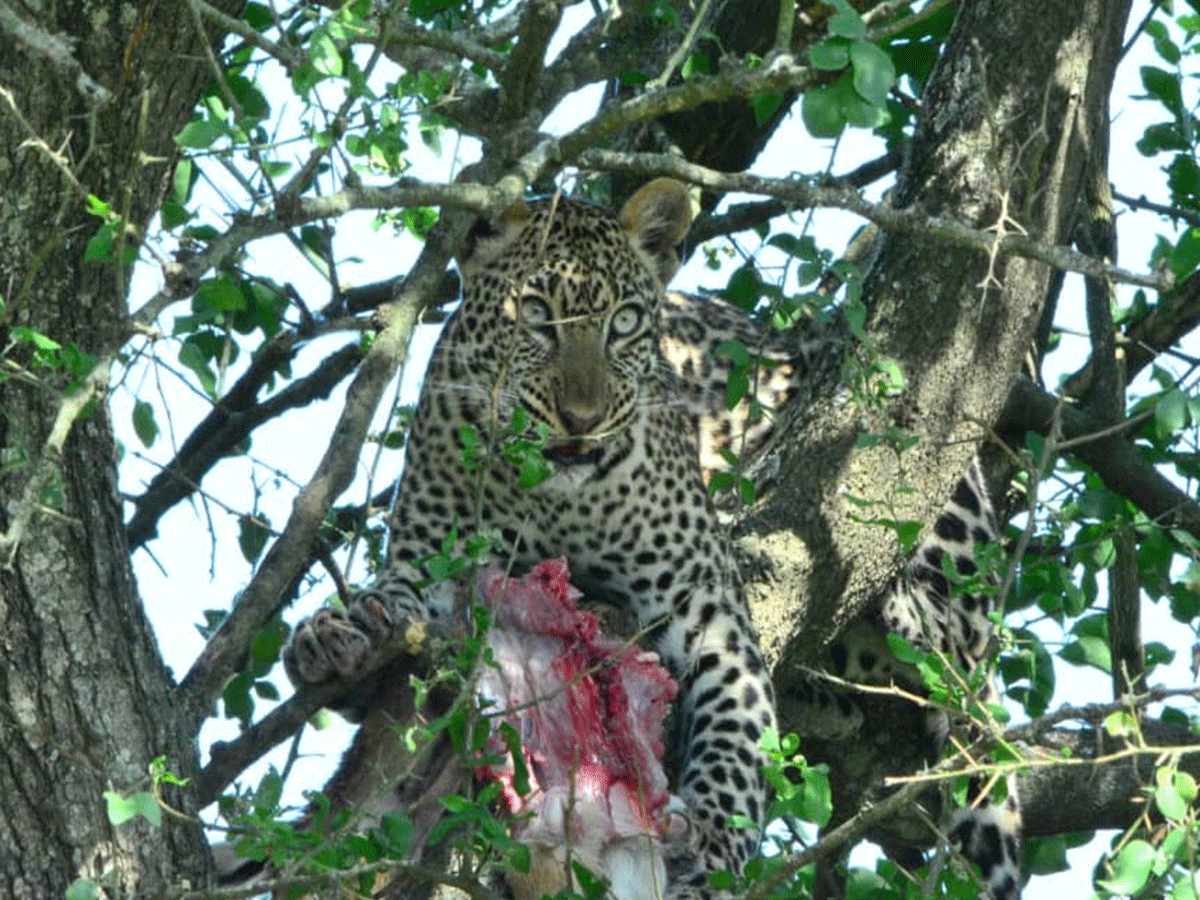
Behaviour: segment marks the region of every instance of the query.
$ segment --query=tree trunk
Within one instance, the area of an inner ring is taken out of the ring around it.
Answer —
[[[1001,409],[1034,338],[1053,269],[1030,259],[998,258],[920,237],[891,233],[884,238],[863,290],[873,354],[895,361],[906,382],[902,390],[869,400],[829,396],[787,424],[774,492],[744,523],[745,545],[762,575],[752,592],[769,654],[786,662],[776,678],[786,688],[791,666],[812,661],[838,631],[886,588],[904,554],[892,530],[864,521],[881,518],[931,523]],[[1129,0],[1096,0],[1067,4],[988,2],[963,3],[951,36],[928,81],[910,155],[894,193],[894,204],[929,215],[949,217],[978,228],[1021,229],[1051,244],[1069,244],[1094,144],[1109,126],[1105,113],[1128,12]],[[866,448],[855,443],[861,434],[915,438],[915,445],[896,453],[889,439]]]
[[[140,604],[125,542],[116,471],[117,454],[105,403],[98,402],[76,422],[59,454],[51,445],[60,398],[75,391],[88,367],[40,366],[26,327],[80,353],[102,359],[129,339],[125,290],[130,266],[84,261],[85,249],[102,221],[87,212],[87,193],[109,203],[140,233],[157,208],[175,158],[174,135],[187,121],[210,74],[201,45],[210,40],[176,4],[58,2],[42,5],[43,19],[30,18],[26,6],[2,8],[4,43],[0,58],[0,288],[7,306],[0,321],[10,365],[0,386],[0,494],[7,549],[0,566],[0,786],[6,809],[0,820],[0,895],[16,898],[62,897],[70,882],[83,876],[103,886],[111,896],[148,895],[186,877],[195,882],[205,873],[207,849],[199,823],[164,815],[160,828],[141,820],[115,828],[107,818],[104,790],[126,794],[150,790],[149,763],[159,756],[184,777],[198,769],[194,736],[173,713],[171,682]],[[26,489],[40,468],[49,475],[38,495],[26,498]]]

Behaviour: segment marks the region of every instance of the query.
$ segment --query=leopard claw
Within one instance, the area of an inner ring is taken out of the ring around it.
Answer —
[[[385,598],[378,591],[368,590],[356,595],[350,605],[348,611],[350,622],[361,631],[370,643],[371,648],[377,649],[387,644],[395,633],[396,623]]]

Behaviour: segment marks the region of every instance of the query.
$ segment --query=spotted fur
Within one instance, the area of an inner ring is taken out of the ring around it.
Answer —
[[[847,682],[870,685],[896,684],[920,694],[924,687],[913,668],[899,662],[888,647],[885,635],[895,632],[919,650],[939,652],[967,673],[973,673],[987,656],[994,626],[991,620],[996,600],[989,578],[979,578],[977,558],[980,550],[998,539],[998,527],[979,464],[975,459],[906,569],[872,612],[850,625],[829,647],[827,670]],[[1021,822],[1014,779],[1007,780],[1007,797],[999,803],[981,794],[983,783],[972,785],[970,806],[954,811],[946,828],[949,836],[966,858],[979,867],[990,896],[996,900],[1018,900],[1021,881],[1019,839]],[[842,717],[826,715],[826,733],[838,740],[851,740],[864,724],[856,702],[848,694],[806,684],[802,691],[805,708],[835,706]],[[925,715],[920,730],[927,762],[937,758],[951,726],[945,715],[937,712]],[[995,702],[994,685],[987,680],[982,687],[982,701]],[[974,726],[966,728],[968,740],[978,736]],[[985,582],[972,590],[971,579]]]
[[[692,839],[684,858],[675,862],[670,897],[709,897],[707,872],[740,869],[759,843],[756,831],[732,825],[732,816],[761,823],[766,795],[759,738],[775,724],[773,694],[727,541],[702,479],[696,406],[716,376],[701,363],[673,368],[666,356],[672,333],[721,315],[701,300],[673,299],[669,315],[664,310],[664,286],[676,267],[676,248],[691,218],[683,186],[662,179],[643,188],[617,217],[593,206],[558,197],[520,206],[500,222],[476,228],[468,254],[460,261],[464,298],[435,348],[411,431],[406,466],[392,523],[388,565],[374,587],[356,597],[346,615],[328,609],[299,626],[284,656],[289,673],[299,686],[355,674],[401,618],[436,619],[450,615],[454,591],[431,582],[422,562],[451,534],[496,533],[501,537],[496,559],[526,567],[544,558],[566,555],[574,581],[587,593],[630,607],[680,684],[677,791],[688,810]],[[548,480],[528,490],[518,486],[518,469],[497,450],[518,408],[550,437],[545,452],[556,470]],[[474,472],[463,467],[476,442],[492,451],[476,459]],[[343,705],[363,710],[371,697],[351,697]]]

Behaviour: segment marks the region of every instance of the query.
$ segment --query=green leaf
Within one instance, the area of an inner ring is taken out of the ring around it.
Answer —
[[[97,883],[85,878],[80,878],[72,882],[65,893],[65,900],[99,900],[102,896],[100,888]]]
[[[1105,672],[1111,672],[1111,655],[1107,642],[1102,638],[1091,636],[1082,636],[1076,641],[1064,647],[1060,654],[1061,658],[1075,665],[1090,665]]]
[[[1174,660],[1176,655],[1174,650],[1160,642],[1147,642],[1144,646],[1146,666],[1150,668],[1161,665],[1170,665]]]
[[[10,337],[14,340],[30,343],[39,351],[46,352],[61,350],[63,346],[53,339],[27,326],[13,326],[9,332]]]
[[[802,119],[806,128],[814,138],[837,138],[845,128],[846,118],[842,113],[837,93],[831,84],[810,89],[804,93],[801,106]]]
[[[182,157],[177,162],[171,177],[171,186],[169,197],[172,201],[181,205],[185,204],[190,197],[193,181],[193,175],[197,173],[190,158]]]
[[[180,363],[191,369],[198,377],[203,388],[208,395],[215,398],[216,394],[216,376],[210,366],[207,358],[197,343],[190,339],[181,344],[179,355]]]
[[[250,659],[253,664],[251,668],[254,675],[265,675],[279,658],[281,649],[287,641],[291,629],[276,617],[271,619],[255,633],[250,646]]]
[[[155,420],[153,408],[148,402],[140,400],[135,403],[132,415],[132,423],[136,434],[144,446],[148,448],[152,446],[158,434],[158,427]]]
[[[127,796],[123,796],[113,791],[105,791],[103,795],[106,801],[108,819],[112,825],[118,826],[137,816],[141,816],[154,826],[161,825],[162,811],[153,794],[146,792],[140,792]]]
[[[1180,86],[1180,79],[1175,74],[1150,66],[1143,66],[1140,70],[1143,85],[1150,96],[1160,101],[1175,117],[1179,116],[1182,109],[1182,100]]]
[[[1162,395],[1155,405],[1155,423],[1160,436],[1167,437],[1179,431],[1187,424],[1189,416],[1188,403],[1188,397],[1183,391],[1177,388],[1173,388]]]
[[[1183,152],[1190,152],[1190,144],[1175,122],[1164,122],[1149,126],[1135,144],[1140,153],[1146,156],[1151,156],[1163,150],[1175,150]]]
[[[254,791],[252,803],[256,812],[264,816],[273,816],[277,813],[283,787],[282,777],[276,768],[272,765],[263,776]]]
[[[1185,859],[1183,855],[1177,856],[1181,850],[1186,853],[1185,841],[1187,834],[1185,830],[1179,829],[1174,829],[1169,831],[1163,839],[1159,849],[1159,866],[1169,863],[1176,858]]]
[[[413,823],[407,816],[400,812],[393,812],[385,815],[381,818],[379,828],[390,855],[396,858],[404,857],[408,852],[411,846],[413,830]]]
[[[200,282],[193,299],[193,307],[197,313],[240,311],[246,308],[247,302],[246,296],[238,282],[228,275],[221,275],[216,277],[204,279]]]
[[[849,46],[845,40],[835,38],[816,43],[810,46],[808,51],[811,64],[818,69],[829,71],[838,71],[846,67],[850,62]]]
[[[782,94],[776,93],[753,94],[749,99],[754,112],[757,125],[762,126],[769,122],[782,105],[784,99]]]
[[[176,142],[182,147],[195,150],[207,149],[220,138],[228,134],[228,128],[224,123],[210,119],[203,119],[188,123],[175,137]]]
[[[852,868],[847,875],[845,894],[846,900],[878,900],[899,896],[896,892],[890,889],[885,879],[875,872],[860,868]],[[884,860],[882,866],[893,865]]]
[[[1168,177],[1168,185],[1177,202],[1181,200],[1194,202],[1200,194],[1200,167],[1191,156],[1181,154],[1176,156],[1167,169]]]
[[[1180,62],[1181,56],[1178,46],[1170,39],[1166,24],[1153,20],[1146,23],[1144,27],[1145,32],[1152,38],[1156,52],[1167,62],[1172,65],[1176,65]]]
[[[341,76],[343,69],[342,58],[335,42],[328,32],[320,31],[314,34],[310,50],[310,54],[313,67],[320,75],[334,77]]]
[[[182,205],[170,199],[164,201],[160,208],[160,213],[163,227],[168,230],[176,228],[190,221],[192,214]]]
[[[248,124],[254,121],[260,121],[269,117],[271,110],[269,102],[256,83],[243,75],[230,73],[225,76],[230,91],[239,104]]]
[[[858,40],[851,44],[849,53],[853,68],[853,85],[859,95],[875,106],[881,107],[895,83],[896,75],[895,68],[889,55],[879,47],[866,41]]]
[[[725,299],[736,306],[746,311],[752,311],[757,305],[763,294],[763,286],[761,277],[756,267],[751,262],[739,267],[732,273],[726,286],[722,293]]]
[[[1157,787],[1154,792],[1155,805],[1165,818],[1177,820],[1182,820],[1187,814],[1188,806],[1176,789],[1173,784],[1165,784]]]
[[[832,799],[828,768],[823,765],[808,767],[803,771],[804,789],[801,808],[806,819],[822,827],[829,822],[832,812]]]
[[[1025,860],[1030,874],[1043,875],[1069,870],[1069,865],[1066,855],[1066,841],[1060,834],[1051,837],[1034,839],[1026,839],[1022,841]]]
[[[885,117],[884,108],[868,101],[860,94],[855,85],[855,78],[851,72],[846,72],[832,85],[843,116],[848,124],[865,128],[873,128],[882,122]]]
[[[114,261],[113,251],[121,226],[120,220],[114,219],[101,225],[96,232],[89,240],[85,248],[84,260],[89,262],[110,263]],[[130,264],[136,256],[136,248],[127,242],[122,247],[122,264]]]
[[[92,194],[88,194],[86,202],[90,213],[103,219],[108,219],[112,214],[111,204]]]
[[[705,53],[701,51],[695,51],[689,55],[680,68],[680,75],[685,80],[689,79],[696,75],[707,74],[711,73],[713,69],[712,63],[710,57]]]
[[[915,647],[898,634],[894,633],[888,633],[886,638],[889,649],[894,657],[900,662],[912,665],[919,664],[924,658],[924,654],[920,653]]]
[[[578,883],[585,900],[602,900],[610,895],[607,883],[604,879],[598,876],[577,860],[572,860],[572,868],[575,879]]]
[[[518,485],[525,490],[529,490],[547,480],[553,473],[552,467],[537,448],[532,448],[530,452],[525,453],[521,459],[518,477]]]
[[[501,723],[497,730],[503,739],[509,751],[513,766],[513,787],[521,797],[527,795],[531,789],[528,768],[525,761],[519,734],[509,723]]]
[[[739,482],[739,498],[742,503],[748,506],[755,502],[757,495],[757,491],[756,486],[753,480],[748,478],[741,478]]]
[[[1172,272],[1179,281],[1188,276],[1200,266],[1200,228],[1192,227],[1183,232],[1171,253],[1170,267]]]
[[[271,701],[277,701],[281,698],[278,689],[272,682],[260,679],[253,683],[253,688],[255,693],[259,698]]]
[[[1134,840],[1124,847],[1113,862],[1114,875],[1113,879],[1097,880],[1099,885],[1116,894],[1131,895],[1141,890],[1147,882],[1156,853],[1153,847],[1144,840]]]
[[[860,14],[845,0],[832,0],[837,12],[829,20],[828,26],[830,33],[837,36],[854,39],[862,37],[866,32],[866,25]]]
[[[239,530],[238,543],[244,558],[251,564],[255,563],[261,554],[270,535],[269,529],[258,519],[248,516],[240,516],[239,521]]]
[[[1185,802],[1190,804],[1196,800],[1198,792],[1197,785],[1195,778],[1187,772],[1181,771],[1177,771],[1173,773],[1173,780],[1174,786],[1180,796]]]
[[[252,678],[243,672],[236,675],[227,682],[222,692],[225,714],[226,718],[235,718],[248,726],[254,710],[254,702],[250,695],[250,690],[252,683]]]
[[[1175,882],[1171,889],[1170,896],[1172,900],[1197,900],[1196,888],[1191,879],[1187,878],[1181,878]],[[1173,832],[1178,833],[1182,835],[1182,832]]]
[[[1136,734],[1137,728],[1135,718],[1128,712],[1121,709],[1108,715],[1104,721],[1104,729],[1110,736],[1118,738],[1130,736]]]

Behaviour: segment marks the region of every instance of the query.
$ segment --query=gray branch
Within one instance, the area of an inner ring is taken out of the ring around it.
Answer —
[[[868,201],[851,188],[815,185],[801,180],[780,180],[740,173],[723,173],[664,154],[623,153],[594,149],[580,153],[579,161],[585,167],[608,171],[632,171],[647,175],[665,175],[675,177],[714,191],[750,193],[773,197],[790,202],[794,208],[825,207],[844,209],[857,214],[892,233],[924,236],[953,245],[999,256],[1018,256],[1040,261],[1058,269],[1164,291],[1173,287],[1173,279],[1167,274],[1134,272],[1100,262],[1061,245],[1048,244],[1033,236],[1010,233],[1002,235],[974,228],[947,217],[926,215],[914,207],[898,208]]]

